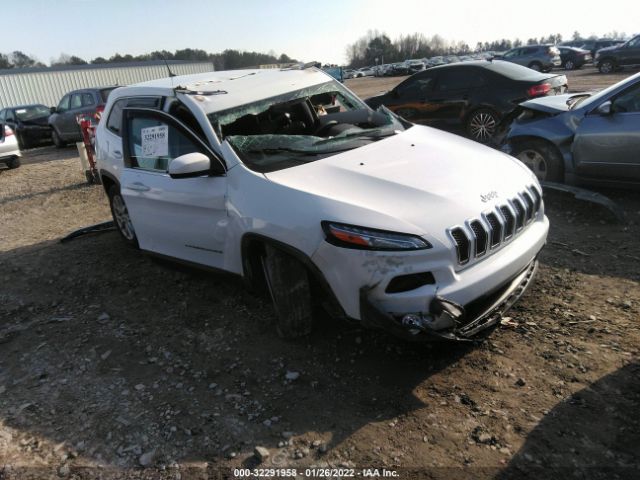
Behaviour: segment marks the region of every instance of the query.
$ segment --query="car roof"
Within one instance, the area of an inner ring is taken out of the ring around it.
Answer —
[[[220,71],[170,77],[149,81],[126,87],[117,88],[110,96],[110,100],[125,96],[154,94],[158,95],[169,96],[176,92],[193,95],[206,113],[215,112],[269,98],[328,82],[335,80],[320,69],[313,68],[263,69],[255,69]]]
[[[41,106],[39,107],[44,107],[48,109],[49,107],[46,106],[42,104],[24,104],[26,105],[21,105],[9,107],[8,107],[4,109],[11,110],[21,109],[25,108],[36,107]]]

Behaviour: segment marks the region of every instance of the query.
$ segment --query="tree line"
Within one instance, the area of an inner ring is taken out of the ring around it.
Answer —
[[[515,40],[505,39],[495,40],[491,42],[478,42],[473,49],[466,42],[451,42],[436,34],[429,37],[421,33],[402,35],[393,41],[384,33],[377,30],[369,30],[366,35],[362,36],[352,44],[347,46],[346,51],[347,62],[350,67],[356,68],[373,65],[377,63],[393,63],[415,58],[426,58],[444,55],[463,55],[488,51],[503,51],[524,45],[549,44],[557,44],[563,41],[563,37],[560,33],[523,40],[516,38]],[[625,32],[612,31],[600,37],[593,35],[584,38],[578,31],[574,31],[570,40],[578,41],[602,38],[626,38]]]
[[[203,50],[186,48],[172,52],[165,50],[138,55],[124,54],[117,53],[108,58],[97,57],[89,61],[74,55],[70,55],[63,53],[57,58],[51,60],[50,66],[101,64],[144,61],[158,60],[203,61],[212,62],[216,70],[234,69],[274,63],[289,63],[297,61],[284,53],[278,56],[272,51],[268,53],[250,52],[227,49],[220,53],[210,53]],[[40,67],[47,67],[42,62],[20,51],[15,51],[8,54],[0,54],[0,69]]]

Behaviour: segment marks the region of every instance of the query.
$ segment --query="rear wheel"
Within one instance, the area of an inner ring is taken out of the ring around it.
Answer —
[[[563,168],[561,156],[555,148],[547,142],[540,140],[528,140],[518,144],[514,150],[513,155],[525,164],[529,168],[533,171],[537,178],[541,181],[561,182],[563,178]]]
[[[66,146],[66,142],[64,142],[58,133],[55,128],[52,128],[51,133],[52,140],[56,148],[62,148]]]
[[[468,118],[466,124],[467,134],[473,139],[481,143],[487,143],[493,138],[499,121],[498,116],[496,113],[489,109],[480,109],[471,113]]]
[[[312,331],[313,321],[311,298],[311,288],[307,269],[298,259],[270,245],[266,245],[263,260],[263,267],[269,291],[272,298],[277,317],[276,324],[277,333],[283,338],[293,339],[308,335]]]
[[[528,65],[528,67],[531,69],[537,71],[541,71],[542,69],[542,64],[539,62],[533,62]]]
[[[613,60],[611,59],[603,59],[603,60],[599,62],[598,67],[599,71],[604,74],[608,74],[613,72],[615,68],[615,64]]]
[[[125,203],[118,186],[114,184],[109,190],[108,194],[109,198],[110,206],[115,225],[123,238],[128,244],[137,248],[138,244],[137,237]]]
[[[564,66],[565,70],[573,70],[577,67],[575,67],[575,63],[572,60],[568,59],[567,61],[566,59]]]

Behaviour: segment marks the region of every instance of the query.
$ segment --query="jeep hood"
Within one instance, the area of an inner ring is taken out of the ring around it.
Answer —
[[[424,126],[414,126],[406,131],[365,146],[306,164],[265,174],[267,179],[283,186],[322,197],[336,220],[349,221],[357,224],[359,218],[338,218],[343,210],[340,205],[353,206],[407,222],[423,230],[434,224],[454,225],[491,208],[537,182],[530,170],[511,156],[461,137]]]

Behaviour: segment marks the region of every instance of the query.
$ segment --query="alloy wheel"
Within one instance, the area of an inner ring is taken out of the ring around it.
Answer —
[[[524,150],[517,155],[517,158],[529,168],[536,176],[540,180],[545,180],[547,175],[548,169],[547,163],[545,158],[537,151],[532,149]]]
[[[613,66],[611,62],[610,61],[606,61],[601,64],[600,69],[601,72],[606,74],[611,73],[612,69],[613,71]]]
[[[572,70],[576,67],[575,66],[573,62],[574,61],[568,60],[565,63],[565,69],[568,70]]]
[[[121,196],[119,195],[114,195],[112,201],[114,216],[118,227],[123,236],[129,241],[133,241],[135,238],[135,232],[129,216],[127,208]]]
[[[488,112],[481,112],[474,114],[469,123],[469,129],[470,133],[474,139],[479,141],[484,142],[492,138],[495,132],[497,122],[496,121],[495,116]]]

